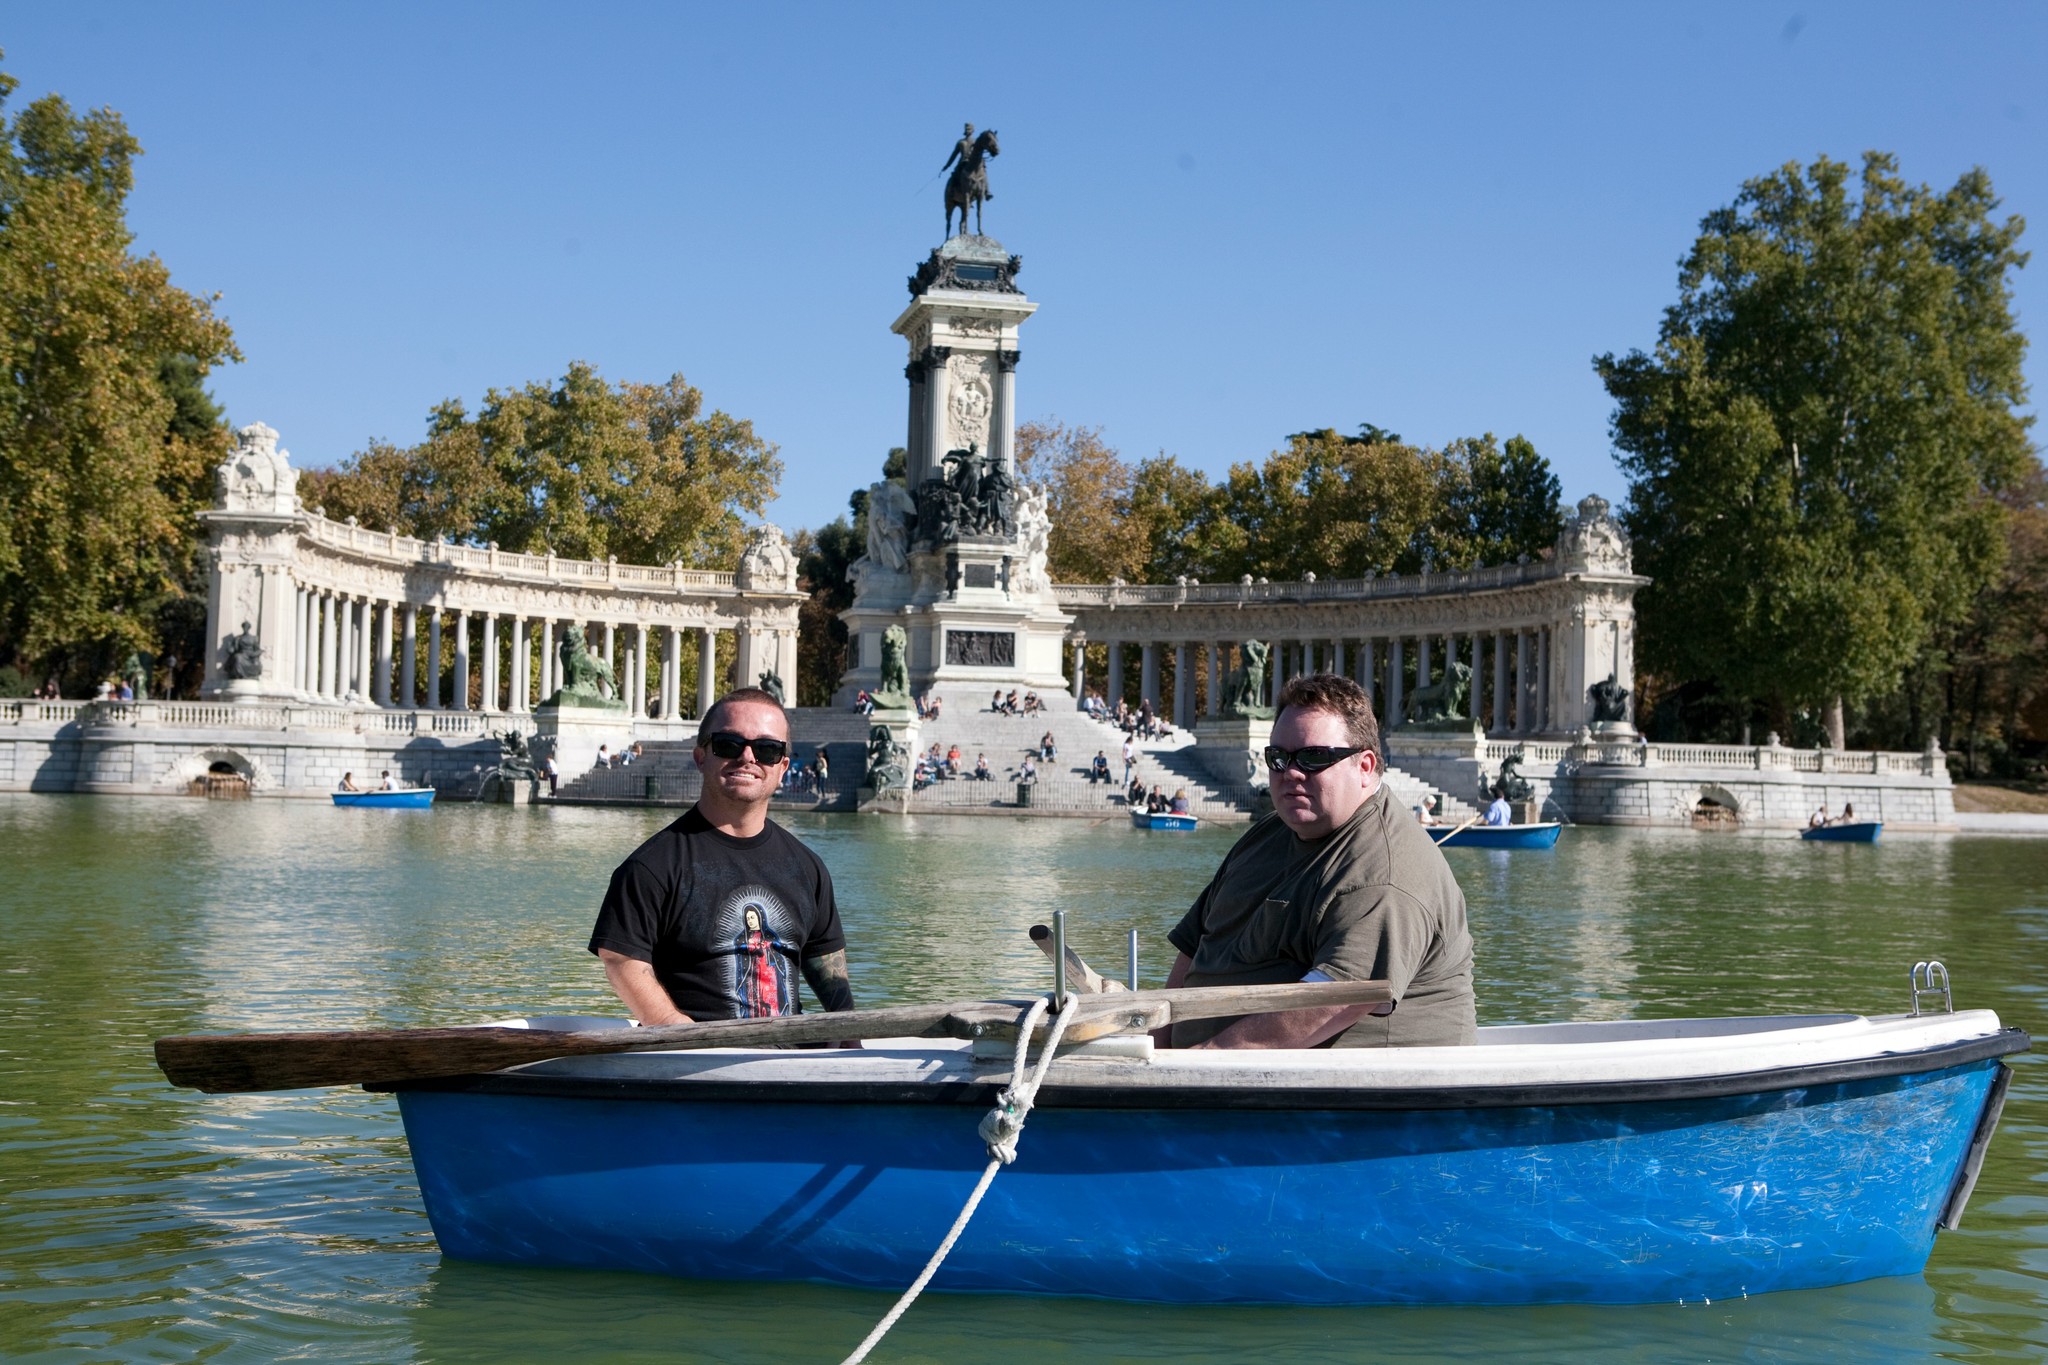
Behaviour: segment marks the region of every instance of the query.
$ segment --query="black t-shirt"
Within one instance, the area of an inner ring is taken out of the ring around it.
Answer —
[[[679,1010],[695,1019],[759,1017],[801,1013],[797,974],[800,961],[844,949],[845,941],[828,872],[822,860],[788,832],[770,821],[760,834],[746,839],[719,832],[694,808],[642,845],[614,872],[588,946],[593,954],[603,947],[649,964]]]

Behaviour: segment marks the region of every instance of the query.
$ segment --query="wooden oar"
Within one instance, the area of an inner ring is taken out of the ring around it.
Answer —
[[[1477,823],[1480,817],[1477,815],[1468,818],[1458,826],[1435,840],[1436,844],[1441,847],[1457,834]]]
[[[172,1083],[214,1093],[252,1092],[418,1079],[493,1071],[552,1058],[642,1051],[737,1047],[772,1047],[889,1037],[1013,1037],[1028,1001],[970,1001],[754,1019],[720,1020],[647,1028],[564,1031],[495,1027],[173,1036],[155,1042],[157,1064]],[[1168,1022],[1392,1000],[1387,982],[1367,981],[1173,989],[1076,998],[1067,1037],[1076,1041],[1110,1032],[1151,1030]]]

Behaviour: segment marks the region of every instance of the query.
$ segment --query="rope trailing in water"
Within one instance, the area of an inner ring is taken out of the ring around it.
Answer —
[[[842,1365],[858,1365],[903,1316],[931,1280],[968,1225],[998,1170],[1016,1160],[1016,1144],[1075,1008],[1076,996],[1070,992],[1066,998],[1066,1008],[1055,1014],[1036,1066],[1026,1075],[1031,1035],[1050,1008],[1049,998],[1034,1000],[1020,1024],[1009,1085],[999,1094],[997,1106],[984,1117],[977,1129],[991,1158],[955,1221],[917,1278]]]

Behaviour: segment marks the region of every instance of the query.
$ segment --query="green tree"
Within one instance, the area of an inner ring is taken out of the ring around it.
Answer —
[[[1435,461],[1441,504],[1429,533],[1434,563],[1439,567],[1464,568],[1508,563],[1523,555],[1534,559],[1553,547],[1562,528],[1561,485],[1547,462],[1524,436],[1511,437],[1503,449],[1490,432],[1481,437],[1452,440]]]
[[[703,408],[701,393],[676,375],[663,384],[608,383],[588,363],[574,362],[559,382],[488,391],[474,418],[457,399],[444,402],[429,415],[427,440],[409,449],[376,442],[331,473],[313,476],[302,495],[328,512],[424,537],[442,536],[516,551],[633,562],[725,566],[736,560],[744,538],[744,514],[760,515],[774,495],[782,466],[775,446],[757,437],[750,422]]]
[[[133,255],[124,211],[140,146],[117,113],[103,109],[79,116],[58,96],[45,96],[5,123],[0,143],[0,523],[0,653],[44,667],[70,667],[73,677],[113,667],[127,651],[161,652],[160,625],[194,591],[202,544],[194,513],[210,501],[210,471],[226,451],[226,430],[198,382],[215,365],[238,357],[227,324],[213,315],[210,302],[177,289],[159,258]],[[18,82],[0,73],[0,110]]]
[[[1680,272],[1678,301],[1666,311],[1655,354],[1601,355],[1593,363],[1615,404],[1611,432],[1632,491],[1627,515],[1638,570],[1655,579],[1639,600],[1644,664],[1676,680],[1708,679],[1781,715],[1800,708],[1824,710],[1834,742],[1844,741],[1843,707],[1886,694],[1940,631],[1961,620],[1998,570],[2005,548],[2002,493],[2024,475],[2029,461],[2022,337],[2012,318],[2008,273],[2024,264],[2019,218],[1997,221],[1990,177],[1974,169],[1944,193],[1904,183],[1891,156],[1868,153],[1853,193],[1850,167],[1824,158],[1746,182],[1734,204],[1709,214]]]
[[[1297,434],[1260,464],[1242,462],[1231,466],[1218,497],[1219,509],[1206,540],[1212,551],[1211,574],[1219,579],[1250,575],[1290,581],[1312,572],[1319,577],[1359,577],[1371,572],[1419,570],[1428,528],[1440,504],[1433,458],[1410,446],[1387,442],[1363,442],[1325,430]]]
[[[1142,530],[1126,516],[1135,470],[1101,436],[1100,428],[1073,427],[1054,421],[1025,423],[1015,432],[1019,482],[1045,485],[1048,491],[1048,511],[1053,523],[1047,561],[1055,582],[1105,582],[1114,577],[1134,582],[1142,578],[1149,550]]]

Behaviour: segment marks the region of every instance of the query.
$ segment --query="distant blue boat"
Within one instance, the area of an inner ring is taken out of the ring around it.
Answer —
[[[423,809],[431,806],[436,792],[431,787],[390,791],[346,792],[339,791],[332,793],[333,802],[336,806]]]
[[[1198,818],[1192,814],[1154,813],[1133,809],[1130,814],[1133,827],[1140,829],[1182,831],[1191,831],[1198,828]]]
[[[1502,849],[1551,848],[1557,843],[1562,823],[1553,821],[1499,826],[1475,824],[1441,833],[1430,831],[1440,846],[1476,847]]]
[[[937,1290],[1075,1295],[1172,1303],[1441,1304],[1692,1302],[1922,1272],[1939,1229],[1958,1226],[2012,1074],[2001,1060],[2029,1042],[1982,1010],[1873,1018],[1850,1014],[1482,1027],[1470,1047],[1229,1052],[1152,1051],[1142,1036],[1087,1041],[1053,1064],[1018,1149],[932,1284]],[[987,1159],[975,1126],[1010,1078],[1008,1049],[908,1039],[869,1041],[861,1051],[748,1050],[626,1053],[551,1060],[497,1073],[372,1087],[395,1089],[426,1210],[444,1254],[468,1260],[654,1272],[690,1278],[824,1282],[895,1292],[911,1282],[956,1215]],[[620,1028],[620,1021],[545,1017],[515,1023],[550,1029]]]
[[[1873,843],[1878,842],[1883,826],[1881,821],[1860,821],[1856,822],[1839,822],[1804,830],[1800,833],[1803,840],[1830,842]]]

